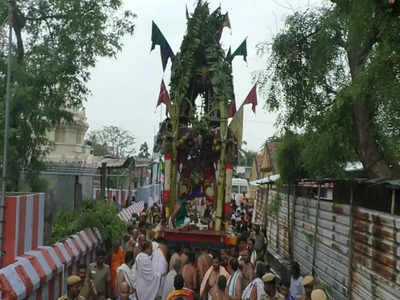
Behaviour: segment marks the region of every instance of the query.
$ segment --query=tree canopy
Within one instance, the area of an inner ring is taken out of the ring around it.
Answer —
[[[138,157],[141,158],[150,158],[149,148],[147,144],[147,142],[145,142],[140,146],[139,151]]]
[[[322,170],[321,165],[333,166],[328,171],[338,175],[348,161],[361,160],[368,176],[373,177],[389,178],[400,175],[399,167],[400,153],[400,103],[398,99],[400,95],[400,36],[397,31],[400,27],[400,3],[391,4],[387,1],[367,0],[350,1],[340,0],[332,1],[328,6],[295,13],[287,18],[284,29],[275,36],[272,44],[261,44],[259,50],[268,54],[268,68],[258,77],[267,95],[266,109],[281,112],[277,123],[283,128],[305,133],[309,163],[314,164],[319,161],[319,176],[328,175]]]
[[[110,155],[116,158],[121,158],[130,156],[134,154],[135,150],[135,139],[133,135],[127,130],[120,128],[116,126],[104,126],[102,129],[89,132],[88,137],[88,141],[92,146],[94,151],[94,155]]]
[[[13,31],[14,35],[12,73],[12,101],[10,111],[10,176],[9,189],[17,189],[18,185],[19,171],[22,169],[34,171],[41,167],[40,160],[47,152],[49,144],[46,134],[61,119],[71,122],[71,115],[68,109],[74,107],[80,107],[90,93],[86,85],[90,77],[89,69],[94,66],[98,57],[105,56],[115,56],[122,46],[121,41],[122,36],[134,33],[134,13],[122,10],[122,0],[59,0],[53,1],[11,0]],[[0,78],[6,78],[6,47],[1,47],[0,52]],[[0,1],[0,24],[7,18],[7,1]],[[0,80],[0,103],[4,104],[5,96],[5,80]],[[4,115],[0,113],[0,125],[3,126]]]

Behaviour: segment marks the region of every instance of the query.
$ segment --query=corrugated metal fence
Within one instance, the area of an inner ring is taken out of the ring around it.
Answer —
[[[400,217],[362,208],[356,208],[354,211],[353,242],[353,271],[352,294],[353,299],[363,299],[392,300],[400,298]]]
[[[290,196],[290,210],[288,210],[287,194],[269,190],[267,201],[267,215],[266,226],[269,254],[282,265],[287,267],[292,253],[293,260],[299,262],[303,274],[313,274],[324,285],[328,286],[333,299],[337,300],[346,299],[364,300],[369,299],[383,300],[400,299],[400,217],[355,206],[351,215],[351,206],[346,204],[340,204],[330,201]]]

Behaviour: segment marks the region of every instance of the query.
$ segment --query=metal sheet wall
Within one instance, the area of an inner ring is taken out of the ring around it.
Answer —
[[[349,205],[335,203],[331,201],[312,199],[299,197],[295,199],[290,198],[290,211],[288,211],[287,200],[287,195],[279,192],[280,206],[275,212],[267,211],[267,228],[268,252],[284,266],[290,259],[289,247],[292,247],[293,259],[301,264],[302,274],[314,274],[319,283],[329,287],[332,298],[336,300],[347,299],[359,300],[364,299],[385,300],[400,299],[400,217],[359,207],[354,207],[351,221],[351,209]],[[268,196],[268,206],[277,197],[278,193],[270,189]],[[289,237],[290,228],[294,234],[289,241]],[[352,290],[349,296],[349,286]]]
[[[256,198],[254,202],[254,207],[252,219],[252,223],[258,224],[262,224],[264,223],[265,209],[265,205],[266,199],[267,189],[265,189],[259,188],[256,192]]]
[[[312,274],[314,269],[314,275],[319,282],[330,287],[331,295],[336,299],[346,299],[349,281],[348,271],[349,255],[349,241],[350,209],[349,205],[341,205],[326,201],[306,198],[297,198],[295,208],[294,247],[294,260],[299,262],[302,268],[303,274]]]
[[[330,291],[334,299],[346,299],[348,293],[349,281],[349,263],[350,251],[349,247],[350,243],[350,206],[324,201],[319,201],[319,212],[315,250],[315,276],[321,281],[328,284],[331,289]]]
[[[297,198],[294,209],[295,219],[293,239],[294,239],[293,244],[294,249],[293,254],[295,262],[296,261],[300,264],[302,269],[302,273],[307,274],[312,274],[313,250],[313,239],[315,231],[316,215],[316,201],[304,198]]]
[[[354,208],[353,235],[353,261],[352,265],[353,271],[352,294],[352,299],[356,300],[361,299],[392,300],[400,298],[400,217],[362,208]]]
[[[268,223],[267,232],[268,245],[268,249],[269,253],[282,263],[286,264],[289,263],[290,257],[289,249],[290,247],[289,236],[289,232],[290,214],[288,214],[288,203],[287,194],[277,192],[270,189],[268,199],[268,206],[267,210],[269,211],[267,223]],[[293,208],[293,201],[290,200],[291,212]],[[276,201],[274,205],[273,201]]]

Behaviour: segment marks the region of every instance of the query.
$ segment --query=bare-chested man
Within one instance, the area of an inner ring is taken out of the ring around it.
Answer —
[[[135,252],[136,240],[137,242],[138,235],[139,233],[137,229],[136,228],[132,228],[130,229],[129,230],[129,238],[126,242],[125,245],[125,249],[123,249],[127,252],[132,251],[130,252]]]
[[[179,246],[178,245],[175,249],[175,251],[171,257],[170,259],[169,266],[169,271],[173,270],[174,268],[174,267],[176,260],[180,260],[181,250]]]
[[[145,235],[141,234],[139,234],[138,239],[138,241],[136,245],[135,244],[133,251],[135,259],[136,257],[142,250],[144,243],[145,245],[146,240]]]
[[[182,250],[182,252],[180,256],[180,260],[181,260],[183,266],[187,264],[189,260],[189,253],[191,253],[191,252],[190,248],[186,245]]]
[[[244,289],[249,284],[252,279],[253,270],[254,268],[250,261],[250,255],[248,250],[247,249],[240,252],[240,258],[239,265],[242,271],[243,276],[243,280],[242,282]]]
[[[182,267],[182,275],[184,279],[184,284],[185,288],[187,288],[195,292],[198,288],[198,284],[197,271],[195,267],[194,266],[194,253],[189,253],[188,256],[188,263]]]
[[[212,294],[212,289],[217,289],[217,282],[220,275],[225,276],[223,277],[229,278],[229,274],[224,267],[220,265],[221,261],[219,256],[215,255],[212,261],[212,265],[208,270],[205,275],[201,284],[200,292],[200,296],[201,298],[208,297],[210,300],[211,292]]]
[[[225,293],[226,283],[227,285],[227,279],[223,276],[222,275],[218,277],[218,279],[216,287],[211,292],[211,299],[214,300],[229,300],[229,296]]]
[[[244,289],[242,282],[243,278],[242,272],[239,268],[239,263],[237,259],[233,257],[230,261],[230,266],[231,268],[234,272],[229,279],[227,283],[227,286],[226,291],[228,295],[230,300],[241,300],[242,298],[242,293]]]
[[[198,259],[198,263],[199,281],[201,282],[203,279],[205,274],[212,264],[212,259],[207,250],[202,250],[200,255]]]
[[[221,265],[225,267],[229,274],[231,274],[234,272],[231,272],[229,264],[230,257],[227,250],[225,249],[221,249],[220,253],[221,261]]]

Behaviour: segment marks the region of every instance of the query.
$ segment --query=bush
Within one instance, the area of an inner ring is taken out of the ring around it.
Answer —
[[[79,212],[77,211],[68,210],[60,213],[56,216],[54,221],[52,225],[52,233],[51,237],[52,243],[55,243],[64,240],[79,231],[80,231]]]
[[[55,242],[63,240],[75,233],[88,228],[97,228],[100,232],[105,243],[107,250],[111,250],[112,245],[114,241],[120,241],[127,228],[125,223],[118,217],[118,209],[110,202],[102,200],[85,200],[81,209],[74,211],[68,211],[60,213],[55,219],[52,229],[52,241]]]

